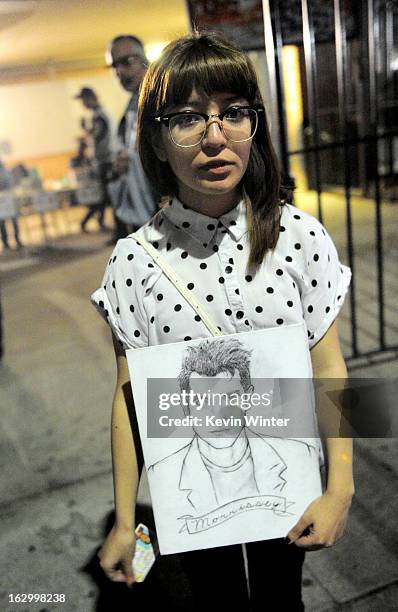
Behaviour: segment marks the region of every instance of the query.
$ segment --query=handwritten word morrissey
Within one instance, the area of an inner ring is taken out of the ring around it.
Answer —
[[[191,534],[197,533],[211,529],[221,524],[242,513],[253,510],[266,510],[271,511],[279,516],[291,516],[291,512],[287,512],[287,508],[291,506],[294,502],[289,502],[283,497],[268,495],[263,495],[234,501],[227,504],[200,517],[183,516],[179,518],[184,521],[179,533],[187,532]]]

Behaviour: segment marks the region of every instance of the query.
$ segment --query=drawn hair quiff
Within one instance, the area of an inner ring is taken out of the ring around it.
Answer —
[[[179,195],[176,178],[168,163],[158,160],[152,143],[160,136],[161,125],[154,121],[154,116],[162,114],[168,107],[186,102],[193,88],[204,91],[208,95],[217,92],[233,93],[246,99],[251,106],[263,106],[254,69],[250,60],[244,52],[220,36],[212,33],[196,31],[170,43],[163,51],[159,59],[151,63],[142,83],[139,102],[137,134],[138,148],[143,166],[155,189],[162,196],[172,197]],[[279,234],[280,205],[288,196],[281,186],[279,165],[272,144],[265,114],[263,111],[259,116],[259,124],[252,143],[249,161],[241,186],[246,205],[250,245],[248,267],[256,267],[261,264],[267,252],[275,248]]]
[[[233,376],[238,369],[242,386],[245,392],[249,391],[251,387],[250,362],[251,350],[245,349],[242,343],[236,339],[225,339],[227,340],[209,341],[208,339],[196,346],[188,347],[186,356],[184,358],[178,380],[181,389],[190,390],[190,377],[193,372],[203,376],[213,377],[222,372],[228,372]]]

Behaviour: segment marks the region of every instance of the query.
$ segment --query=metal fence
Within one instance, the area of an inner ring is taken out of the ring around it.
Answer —
[[[332,190],[340,192],[344,202],[346,237],[346,260],[353,273],[349,302],[350,349],[347,356],[352,366],[371,360],[389,359],[398,353],[398,331],[395,301],[386,298],[395,282],[393,260],[397,253],[390,222],[385,223],[385,209],[390,206],[388,218],[398,198],[398,114],[397,110],[398,70],[398,1],[376,0],[263,0],[264,25],[270,93],[271,115],[277,119],[279,153],[286,180],[291,176],[291,167],[294,156],[302,156],[309,188],[315,191],[318,217],[323,222],[325,194]],[[294,45],[298,50],[302,90],[303,120],[301,147],[293,149],[289,145],[287,130],[285,79],[282,53],[286,45]],[[371,237],[367,249],[357,249],[352,203],[353,193],[369,200],[373,208],[367,231]],[[364,295],[358,299],[358,286],[367,256],[372,260],[375,267],[374,278],[368,278]],[[361,323],[361,307],[366,311],[366,299],[374,300],[373,323]],[[374,329],[372,346],[361,341],[361,333],[372,325]]]

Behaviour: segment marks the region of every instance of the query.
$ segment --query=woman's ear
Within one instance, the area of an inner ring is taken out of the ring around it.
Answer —
[[[167,156],[163,141],[161,135],[158,131],[158,133],[154,134],[151,135],[152,145],[153,149],[157,157],[160,161],[165,162],[167,161]]]

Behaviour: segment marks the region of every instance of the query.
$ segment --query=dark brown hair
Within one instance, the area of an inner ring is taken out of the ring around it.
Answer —
[[[251,106],[263,106],[255,72],[250,60],[245,53],[219,35],[207,32],[195,32],[170,43],[164,50],[159,59],[150,65],[142,83],[139,101],[137,135],[139,152],[144,169],[157,191],[163,196],[178,196],[177,180],[168,163],[158,160],[152,144],[161,125],[152,118],[163,113],[167,107],[183,103],[189,98],[193,88],[204,91],[208,95],[217,92],[234,93],[246,99]],[[267,251],[274,249],[279,235],[280,206],[282,197],[279,166],[272,144],[264,111],[259,116],[259,124],[252,143],[248,165],[241,185],[245,194],[250,245],[248,267],[260,265]]]

